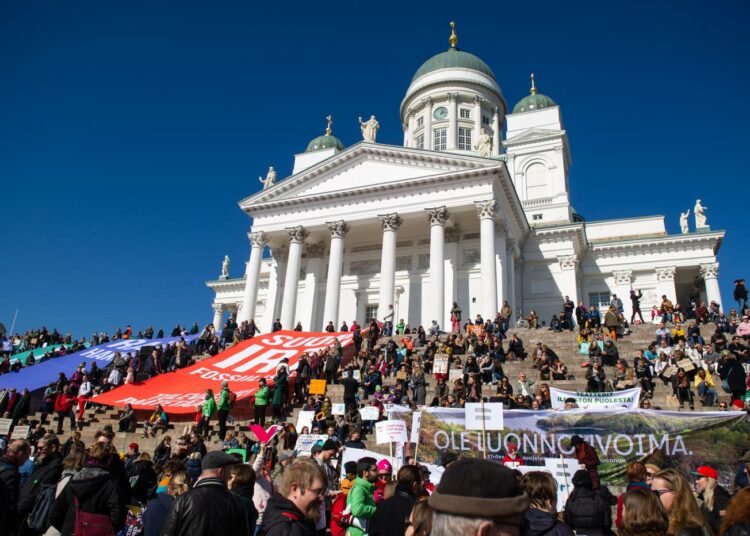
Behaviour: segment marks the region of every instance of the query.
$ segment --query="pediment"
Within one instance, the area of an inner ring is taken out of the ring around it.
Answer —
[[[566,133],[564,130],[553,129],[531,128],[511,138],[505,140],[505,146],[523,143],[527,143],[537,141],[545,140],[562,136]]]
[[[246,211],[254,206],[304,198],[355,192],[360,189],[380,186],[454,172],[493,167],[499,165],[497,160],[393,146],[360,143],[324,161],[285,179],[268,189],[243,200],[240,204],[241,208]]]

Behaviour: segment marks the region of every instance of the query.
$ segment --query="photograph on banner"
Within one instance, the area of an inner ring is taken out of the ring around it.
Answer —
[[[508,410],[503,411],[504,430],[486,431],[487,458],[499,460],[503,458],[509,443],[517,444],[519,454],[527,465],[542,465],[544,458],[573,458],[573,450],[570,444],[571,435],[578,434],[595,449],[602,463],[598,468],[602,480],[608,485],[625,485],[627,462],[637,460],[662,466],[669,464],[687,473],[699,465],[709,465],[719,470],[720,484],[731,487],[736,469],[736,461],[750,446],[750,424],[744,412],[705,412],[687,413],[672,411],[618,409],[592,412],[586,410],[544,411]],[[444,450],[452,450],[466,457],[483,457],[481,431],[466,430],[465,410],[461,408],[430,408],[422,408],[419,442],[419,461],[435,464]],[[412,412],[393,411],[393,419],[411,420]]]
[[[328,439],[328,436],[324,434],[303,434],[298,436],[294,449],[298,456],[310,456],[312,447],[318,442],[323,443]]]
[[[640,400],[641,388],[628,389],[619,391],[596,393],[567,391],[551,387],[549,388],[551,400],[552,409],[565,409],[565,400],[569,398],[574,398],[578,407],[581,409],[591,410],[624,409],[638,409]]]
[[[326,380],[320,379],[314,379],[310,380],[308,394],[313,395],[325,395],[326,391]]]
[[[433,364],[433,374],[448,374],[449,358],[451,357],[447,354],[435,354]]]
[[[312,424],[315,417],[315,410],[310,410],[308,411],[299,411],[298,417],[296,425],[296,429],[298,433],[301,433],[304,427],[308,427],[308,431],[312,429]]]
[[[503,430],[503,403],[466,403],[465,405],[465,428],[468,430],[480,430],[494,431]]]
[[[332,415],[336,416],[345,415],[346,407],[347,406],[343,403],[336,403],[332,404]]]
[[[402,420],[385,420],[376,423],[376,444],[383,444],[395,442],[403,443],[407,441],[407,428],[406,421]]]
[[[365,406],[359,410],[361,417],[363,421],[377,421],[379,418],[379,408],[375,406]]]

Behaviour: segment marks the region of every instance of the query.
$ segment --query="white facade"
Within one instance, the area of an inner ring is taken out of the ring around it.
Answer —
[[[721,231],[668,235],[662,216],[592,222],[585,222],[571,207],[568,171],[573,159],[558,105],[509,114],[495,77],[467,66],[440,67],[414,78],[401,105],[404,147],[362,141],[342,151],[333,147],[296,154],[293,175],[241,201],[240,208],[253,218],[248,266],[243,277],[206,282],[216,293],[213,322],[218,326],[227,310],[241,321],[253,318],[263,332],[278,318],[286,330],[300,322],[305,330],[323,330],[330,320],[336,325],[383,317],[389,305],[394,305],[395,317],[414,327],[437,320],[442,327],[450,326],[449,312],[454,300],[462,307],[464,318],[493,317],[507,299],[515,315],[534,309],[545,322],[560,312],[563,298],[601,305],[617,293],[630,317],[629,290],[641,289],[643,316],[666,295],[673,301],[686,303],[690,297],[720,302],[716,256],[725,234]],[[490,154],[474,147],[483,128],[493,141]]]

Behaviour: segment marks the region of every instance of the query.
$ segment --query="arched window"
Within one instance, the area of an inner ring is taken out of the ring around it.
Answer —
[[[527,199],[535,199],[547,197],[550,195],[549,172],[546,166],[541,163],[534,163],[527,168],[526,173],[526,194]]]

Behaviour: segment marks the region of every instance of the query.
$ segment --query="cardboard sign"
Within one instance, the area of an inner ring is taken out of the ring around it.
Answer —
[[[452,383],[456,380],[459,379],[463,380],[463,370],[461,369],[450,369],[449,374],[449,382]]]
[[[361,381],[361,371],[358,369],[356,369],[352,371],[352,377],[359,382]]]
[[[312,411],[299,411],[296,427],[299,434],[305,426],[310,430],[312,429],[312,424],[315,416],[315,412],[311,410]]]
[[[433,374],[448,374],[449,354],[436,354],[434,358],[433,367]]]
[[[684,358],[676,363],[677,368],[682,368],[686,373],[695,369],[695,366],[693,362],[690,358]]]
[[[484,325],[477,325],[469,324],[471,325],[467,325],[466,329],[467,333],[467,336],[473,333],[474,334],[478,337],[484,336],[485,331],[484,330]]]
[[[303,434],[299,435],[294,449],[297,453],[298,456],[310,456],[312,447],[318,442],[325,442],[328,438],[328,436],[323,434]]]
[[[396,379],[406,381],[408,376],[407,377],[407,372],[404,370],[399,370],[396,375]]]
[[[379,418],[379,409],[375,406],[367,406],[359,409],[360,414],[363,421],[377,421]]]
[[[11,440],[20,439],[26,439],[30,432],[30,426],[26,425],[27,426],[16,426],[14,429],[12,434],[10,438]]]
[[[465,403],[465,426],[466,430],[481,430],[496,431],[503,430],[503,407],[502,403]]]
[[[332,415],[337,416],[341,415],[345,415],[346,405],[343,403],[336,403],[332,404]]]
[[[7,436],[10,432],[10,428],[12,423],[12,419],[2,418],[4,419],[0,419],[0,435],[5,436]]]
[[[382,444],[395,442],[400,443],[406,442],[407,438],[407,429],[406,422],[402,420],[384,420],[376,423],[376,444]]]
[[[325,395],[327,385],[326,380],[320,379],[314,379],[310,381],[308,394],[313,395]]]

